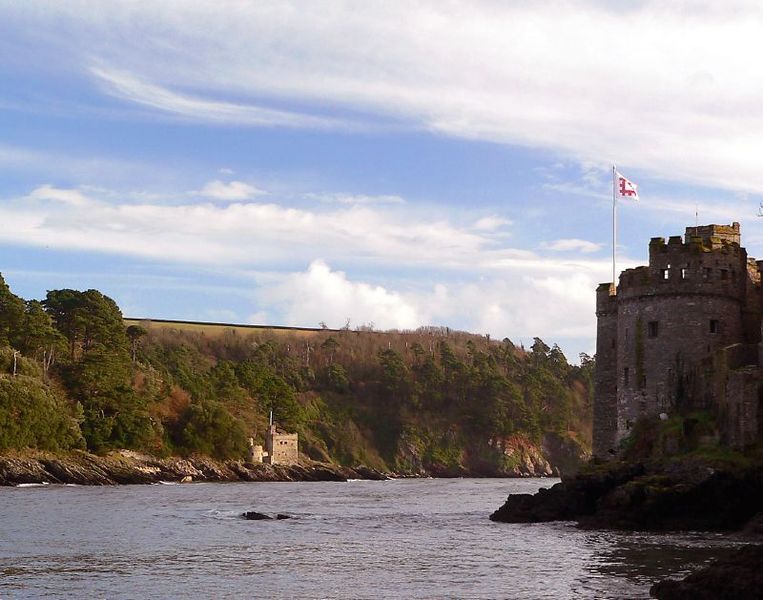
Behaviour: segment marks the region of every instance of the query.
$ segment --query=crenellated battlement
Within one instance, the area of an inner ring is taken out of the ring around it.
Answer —
[[[667,241],[662,237],[652,237],[649,244],[649,265],[626,270],[620,276],[617,293],[620,300],[646,296],[684,294],[724,296],[739,300],[744,297],[749,270],[747,252],[738,244],[739,232],[738,223],[731,226],[713,225],[687,229],[687,237],[671,236]],[[688,235],[689,229],[705,231],[707,235]],[[723,237],[717,234],[720,227],[730,231]]]

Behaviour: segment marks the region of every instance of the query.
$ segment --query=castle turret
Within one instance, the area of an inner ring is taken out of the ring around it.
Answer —
[[[593,452],[595,456],[606,456],[616,448],[617,412],[616,408],[617,388],[617,302],[614,283],[603,283],[598,286],[596,293],[597,336],[596,354],[595,387],[596,392],[593,410]]]
[[[760,336],[759,276],[757,263],[748,260],[746,252],[740,245],[739,223],[729,225],[710,225],[686,228],[685,237],[652,238],[649,244],[649,265],[623,271],[615,294],[600,285],[597,291],[597,354],[596,397],[594,405],[594,454],[603,457],[630,429],[639,417],[686,408],[703,408],[713,401],[711,386],[703,385],[700,374],[720,349],[736,344],[758,343]]]

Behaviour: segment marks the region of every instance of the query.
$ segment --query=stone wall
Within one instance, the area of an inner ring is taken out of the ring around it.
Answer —
[[[730,373],[726,388],[725,401],[721,407],[720,413],[722,424],[722,439],[727,445],[737,448],[743,448],[760,440],[760,434],[761,386],[761,369],[757,367],[746,367]]]
[[[270,428],[266,437],[267,453],[264,461],[270,464],[294,464],[299,462],[298,439],[298,434],[294,433],[279,432],[274,424]]]
[[[616,449],[617,415],[616,399],[617,395],[617,301],[613,284],[601,284],[597,290],[597,334],[595,376],[595,392],[593,412],[593,453],[595,457],[607,457]]]

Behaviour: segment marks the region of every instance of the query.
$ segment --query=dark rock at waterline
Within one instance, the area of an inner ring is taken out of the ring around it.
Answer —
[[[360,465],[353,468],[352,470],[354,477],[349,478],[381,481],[391,479],[387,475],[375,469],[362,465]]]
[[[266,514],[255,511],[248,511],[241,514],[245,520],[284,520],[294,518],[290,515],[282,513],[278,513],[275,517],[270,516]]]
[[[706,470],[680,475],[665,472],[650,473],[623,484],[599,499],[596,510],[592,515],[581,518],[581,525],[588,528],[610,528],[634,530],[700,530],[733,531],[741,529],[763,506],[763,473],[758,469],[735,472]]]
[[[599,499],[617,487],[644,473],[645,467],[640,464],[607,465],[607,468],[580,473],[549,488],[542,488],[535,494],[511,494],[503,505],[490,516],[490,520],[504,522],[540,522],[560,520],[572,520],[595,512]]]
[[[266,514],[255,511],[247,511],[242,514],[242,517],[247,520],[273,520],[273,517]]]
[[[683,580],[664,580],[652,586],[649,595],[660,600],[721,600],[725,599],[744,600],[759,599],[763,597],[763,545],[751,545],[739,549],[692,573]]]
[[[577,520],[581,527],[657,531],[680,530],[701,530],[734,531],[743,527],[763,506],[763,468],[756,467],[735,471],[716,471],[704,465],[672,465],[666,466],[619,463],[593,465],[574,477],[566,479],[549,489],[541,489],[537,494],[511,495],[503,506],[491,515],[491,520],[507,522],[534,522],[560,520]]]

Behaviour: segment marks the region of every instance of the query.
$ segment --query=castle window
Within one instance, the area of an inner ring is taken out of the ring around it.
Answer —
[[[647,325],[647,331],[648,337],[652,338],[656,338],[658,336],[659,326],[658,321],[650,321]]]
[[[702,272],[702,279],[707,281],[710,277],[711,272],[711,268],[707,267],[703,267]]]
[[[624,386],[628,387],[629,383],[629,368],[625,366],[623,373]]]
[[[719,333],[720,331],[720,324],[719,320],[715,319],[711,319],[709,322],[709,332],[713,334]]]
[[[724,280],[728,279],[728,270],[724,269],[721,269],[720,274],[721,272],[721,279]]]
[[[688,265],[686,266],[681,268],[681,280],[685,280],[689,278],[689,272]]]
[[[646,376],[642,374],[640,384],[640,389],[644,389],[646,386]]]
[[[670,269],[666,268],[661,270],[661,279],[664,280],[668,280],[669,278]]]

